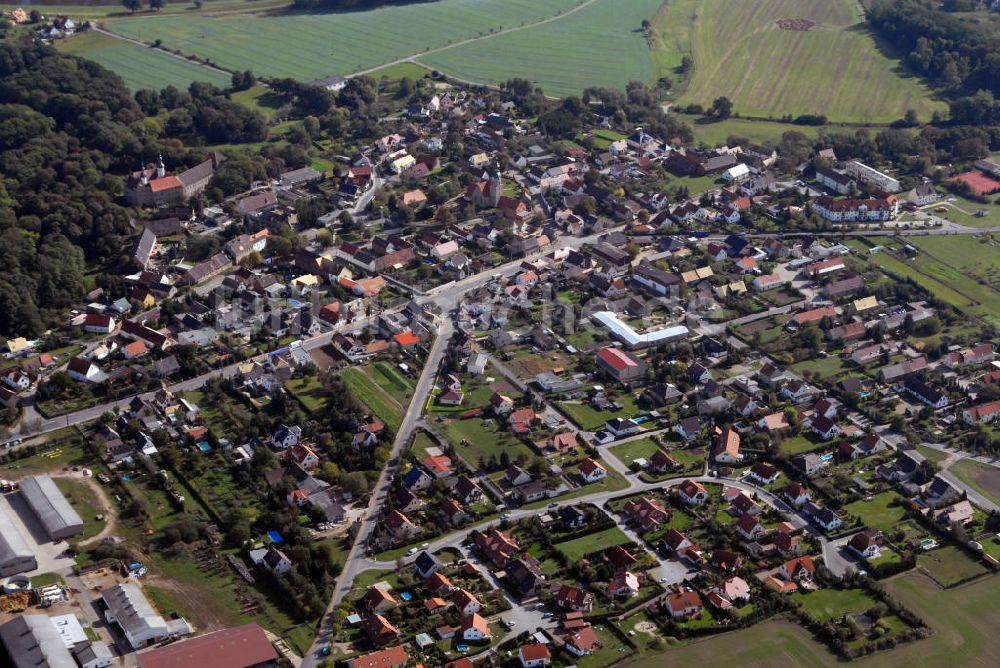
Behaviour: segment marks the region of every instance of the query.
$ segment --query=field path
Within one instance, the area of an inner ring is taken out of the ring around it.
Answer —
[[[351,73],[347,77],[354,77],[369,74],[385,68],[409,62],[419,64],[417,58],[445,51],[458,47],[540,26],[561,20],[579,11],[598,1],[596,0],[585,0],[578,5],[560,14],[546,18],[536,22],[506,29],[485,35],[473,37],[440,47],[436,47],[375,66]],[[484,85],[478,82],[460,79],[449,75],[449,77],[461,82],[474,85]]]
[[[134,44],[141,47],[149,49],[154,49],[162,53],[187,63],[196,65],[209,70],[229,76],[232,73],[212,65],[190,59],[172,52],[135,39],[129,38],[107,30],[94,24],[91,29],[92,30],[106,36]]]

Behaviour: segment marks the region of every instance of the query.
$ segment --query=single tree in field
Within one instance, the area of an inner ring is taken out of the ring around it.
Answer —
[[[156,11],[159,11],[166,6],[166,0],[150,0],[150,8]]]
[[[727,118],[732,114],[733,103],[728,97],[723,96],[715,99],[710,110],[711,114],[716,116],[721,119]]]
[[[122,0],[122,5],[132,13],[134,13],[142,8],[142,4],[141,0]]]

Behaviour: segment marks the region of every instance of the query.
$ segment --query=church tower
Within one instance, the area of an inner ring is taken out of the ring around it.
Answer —
[[[166,175],[165,165],[162,158],[162,154],[160,153],[156,173],[158,178],[164,178]]]

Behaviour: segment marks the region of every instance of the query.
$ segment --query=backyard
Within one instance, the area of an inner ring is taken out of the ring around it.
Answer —
[[[578,561],[582,558],[618,545],[622,545],[632,542],[617,526],[602,531],[562,543],[558,543],[555,547],[571,561]]]

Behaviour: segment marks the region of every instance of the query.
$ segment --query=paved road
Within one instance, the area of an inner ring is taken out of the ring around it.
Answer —
[[[95,420],[106,412],[118,412],[124,410],[136,395],[145,400],[153,399],[157,391],[153,391],[135,395],[129,395],[116,400],[107,402],[88,408],[55,417],[42,419],[39,428],[29,433],[20,433],[21,426],[10,434],[10,438],[25,438],[46,433],[69,426],[74,426]],[[247,360],[209,371],[196,377],[169,385],[167,389],[175,394],[195,390],[201,387],[209,380],[216,377],[225,378],[235,376],[239,371],[240,367],[251,362],[266,359],[268,352]],[[329,344],[335,334],[361,331],[375,322],[375,316],[342,325],[303,340],[303,349],[310,351]]]
[[[329,642],[335,611],[353,580],[362,569],[360,555],[367,548],[368,542],[374,530],[382,505],[390,490],[392,479],[399,467],[400,455],[409,442],[413,429],[421,417],[427,396],[434,387],[441,362],[447,350],[453,331],[450,318],[443,318],[409,405],[398,430],[392,448],[389,464],[383,470],[372,492],[368,506],[360,519],[360,528],[348,556],[343,570],[335,583],[330,602],[320,626],[320,631],[311,649],[303,659],[303,666],[309,668],[322,659],[321,650]]]

